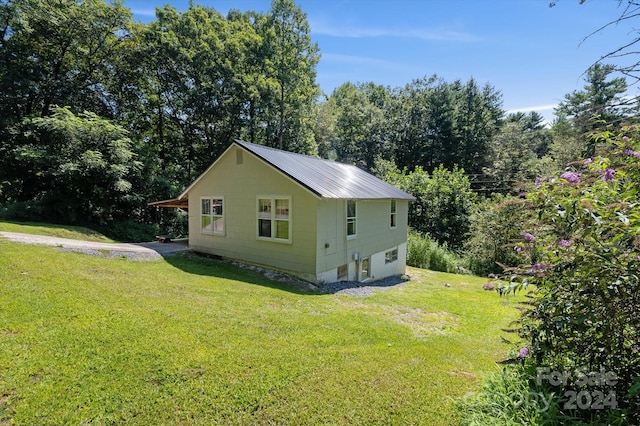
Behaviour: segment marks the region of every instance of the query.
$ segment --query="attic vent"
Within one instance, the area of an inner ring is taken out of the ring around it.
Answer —
[[[242,150],[238,149],[236,151],[236,164],[239,165],[243,164],[243,154]]]

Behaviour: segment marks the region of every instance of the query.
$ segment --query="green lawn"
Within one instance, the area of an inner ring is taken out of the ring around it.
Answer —
[[[39,223],[19,222],[12,222],[0,221],[0,231],[15,232],[30,234],[83,240],[87,241],[104,242],[115,242],[115,241],[93,230],[83,227],[60,225],[45,224]]]
[[[501,342],[501,329],[518,316],[514,299],[505,299],[481,289],[483,279],[408,269],[414,280],[400,287],[378,291],[370,297],[305,294],[229,264],[188,254],[149,262],[104,258],[60,251],[50,247],[30,246],[0,240],[0,424],[272,424],[456,424],[451,400],[477,388],[482,374],[495,368],[495,361],[501,359],[509,347]]]

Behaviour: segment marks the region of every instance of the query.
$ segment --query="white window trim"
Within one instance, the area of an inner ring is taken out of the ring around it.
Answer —
[[[388,264],[393,263],[398,261],[398,248],[396,248],[389,250],[385,251],[385,264]],[[387,255],[392,253],[395,252],[395,258],[391,260],[388,260]]]
[[[390,229],[395,229],[397,226],[397,202],[395,199],[391,199],[393,200],[390,200]],[[394,225],[391,224],[393,221]]]
[[[292,243],[293,220],[292,211],[293,211],[292,204],[292,196],[274,195],[258,195],[256,198],[256,209],[255,207],[256,217],[255,223],[256,229],[256,238],[261,241],[268,241],[288,244]],[[288,233],[288,238],[284,239],[275,237],[276,233],[276,220],[275,213],[276,215],[275,200],[287,200],[289,212],[287,221],[289,222]],[[259,218],[260,200],[264,200],[267,199],[271,200],[272,205],[271,210],[271,237],[260,236]]]
[[[358,203],[356,199],[347,199],[345,203],[345,223],[346,227],[345,231],[346,233],[347,239],[353,239],[357,238],[358,227],[357,225],[358,207]],[[353,201],[355,204],[355,216],[353,216],[353,220],[355,233],[353,234],[349,234],[349,224],[350,216],[348,216],[349,212],[349,208],[348,207],[349,201]]]
[[[222,236],[226,235],[226,204],[224,196],[212,196],[200,196],[200,230],[201,234]],[[212,217],[212,224],[214,217],[222,217],[222,232],[210,231],[205,231],[202,227],[202,218],[204,215],[202,211],[202,200],[222,200],[222,215],[215,215],[212,213],[206,216]]]

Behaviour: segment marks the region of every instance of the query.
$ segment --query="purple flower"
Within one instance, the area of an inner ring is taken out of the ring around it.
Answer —
[[[568,247],[572,244],[570,240],[562,239],[557,242],[557,244],[558,246],[563,247]]]
[[[521,235],[526,239],[524,240],[531,241],[535,241],[536,237],[530,233],[526,232],[525,232]]]
[[[520,246],[519,245],[516,249],[516,252],[519,253],[523,252],[524,248]]]
[[[640,152],[636,151],[634,151],[631,149],[625,149],[623,152],[624,155],[631,156],[640,157]]]
[[[537,177],[534,182],[534,185],[538,188],[540,188],[542,185],[542,179],[539,177]]]
[[[623,135],[622,140],[626,142],[627,140],[628,142],[629,138],[628,136],[624,136]]]
[[[486,283],[483,285],[483,289],[486,290],[493,290],[494,288],[494,286],[490,283]]]
[[[590,165],[593,161],[593,159],[592,158],[588,158],[588,159],[584,161],[584,165]]]
[[[525,347],[521,349],[520,350],[518,354],[519,359],[520,358],[524,358],[529,355],[529,349]]]
[[[545,269],[544,265],[540,263],[537,263],[532,266],[532,271],[544,271]]]
[[[574,172],[567,171],[560,175],[561,178],[565,179],[571,184],[578,184],[580,183],[580,179],[578,174]]]
[[[607,182],[611,181],[616,173],[614,169],[609,168],[605,170],[604,175],[601,179],[602,181]]]

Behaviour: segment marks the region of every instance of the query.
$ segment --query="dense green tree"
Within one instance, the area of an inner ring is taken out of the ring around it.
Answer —
[[[113,111],[112,97],[107,88],[113,69],[113,58],[118,55],[121,42],[128,36],[128,30],[131,20],[131,12],[116,1],[88,0],[80,2],[72,0],[2,0],[0,7],[0,116],[11,117],[18,121],[27,116],[35,115],[44,116],[50,114],[54,105],[71,105],[75,111],[90,110],[105,116],[111,116]]]
[[[480,88],[472,78],[465,84],[459,81],[447,83],[435,76],[426,79],[419,79],[397,91],[392,126],[395,132],[395,156],[399,166],[412,168],[418,165],[430,170],[441,164],[450,169],[455,165],[460,165],[469,173],[474,174],[481,173],[483,168],[488,162],[490,140],[497,131],[502,117],[504,113],[501,108],[501,94],[489,85]]]
[[[534,111],[527,113],[518,112],[509,114],[505,120],[505,124],[512,123],[516,123],[526,132],[534,135],[532,148],[538,157],[542,157],[548,153],[550,143],[552,139],[551,134],[545,123],[544,117],[540,114]]]
[[[261,101],[258,106],[263,112],[261,125],[264,129],[264,144],[294,152],[312,153],[316,152],[310,120],[313,103],[319,92],[315,79],[316,73],[315,69],[319,59],[318,46],[311,40],[309,23],[304,12],[291,0],[273,0],[271,11],[261,18],[255,20],[256,31],[262,38],[261,55],[260,59],[264,66],[263,71],[266,82],[263,86]]]
[[[390,153],[387,119],[384,113],[390,101],[390,95],[386,88],[371,83],[361,84],[345,83],[334,90],[329,100],[329,105],[333,108],[335,120],[335,130],[332,148],[338,160],[344,162],[351,163],[366,170],[371,170],[374,166],[376,158],[382,155],[387,157]]]
[[[315,103],[313,111],[313,127],[314,139],[316,143],[319,157],[334,160],[338,158],[335,150],[335,146],[337,139],[337,113],[334,99],[325,98],[327,99]]]
[[[460,160],[456,163],[471,174],[480,173],[488,163],[489,145],[491,140],[498,130],[504,112],[502,108],[501,94],[488,84],[480,88],[474,79],[470,79],[465,85],[458,81],[453,84],[456,95],[456,123],[455,134],[460,143]]]
[[[418,165],[412,172],[405,169],[401,172],[391,167],[389,161],[379,160],[375,168],[378,174],[386,173],[385,180],[395,185],[416,198],[409,206],[409,226],[420,233],[429,237],[453,250],[460,250],[469,236],[471,216],[475,207],[476,195],[471,189],[469,180],[465,175],[464,170],[455,167],[451,172],[441,165],[430,174]]]
[[[490,146],[490,165],[484,168],[484,174],[486,179],[488,192],[496,192],[518,194],[523,182],[532,180],[541,174],[536,148],[540,145],[539,133],[544,132],[544,129],[536,130],[528,130],[519,122],[509,122],[501,128],[491,141]]]
[[[395,106],[392,116],[393,126],[396,131],[395,155],[399,167],[407,167],[412,168],[419,165],[430,171],[440,163],[449,168],[458,163],[457,148],[459,141],[454,134],[456,123],[454,113],[456,107],[455,96],[452,86],[435,76],[416,80],[397,91]]]
[[[135,118],[141,135],[147,138],[151,157],[156,158],[162,174],[169,171],[184,185],[205,169],[220,150],[232,139],[240,136],[243,123],[241,119],[247,91],[243,86],[242,66],[234,67],[232,58],[242,64],[252,43],[259,41],[251,26],[243,20],[236,20],[230,23],[216,11],[200,6],[191,6],[187,11],[180,13],[170,6],[156,10],[157,19],[146,26],[140,28],[136,35],[138,40],[137,49],[130,52],[140,70],[137,90],[142,94]]]
[[[0,172],[0,200],[4,203],[10,202],[24,207],[24,212],[14,211],[19,217],[71,223],[98,224],[103,225],[115,219],[130,218],[132,211],[140,206],[141,199],[132,184],[140,184],[140,164],[126,130],[119,126],[88,112],[76,115],[67,108],[53,108],[49,116],[25,119],[15,130],[13,144],[2,152]]]
[[[586,136],[587,143],[581,156],[589,157],[594,156],[596,149],[595,139],[589,136],[603,126],[603,123],[617,123],[624,117],[628,115],[625,106],[629,102],[622,100],[622,95],[627,91],[626,79],[620,77],[607,80],[614,70],[614,66],[596,64],[588,70],[585,78],[586,84],[583,90],[573,92],[565,96],[563,101],[559,103],[555,110],[556,115],[560,118],[569,120],[576,135],[582,135]]]

